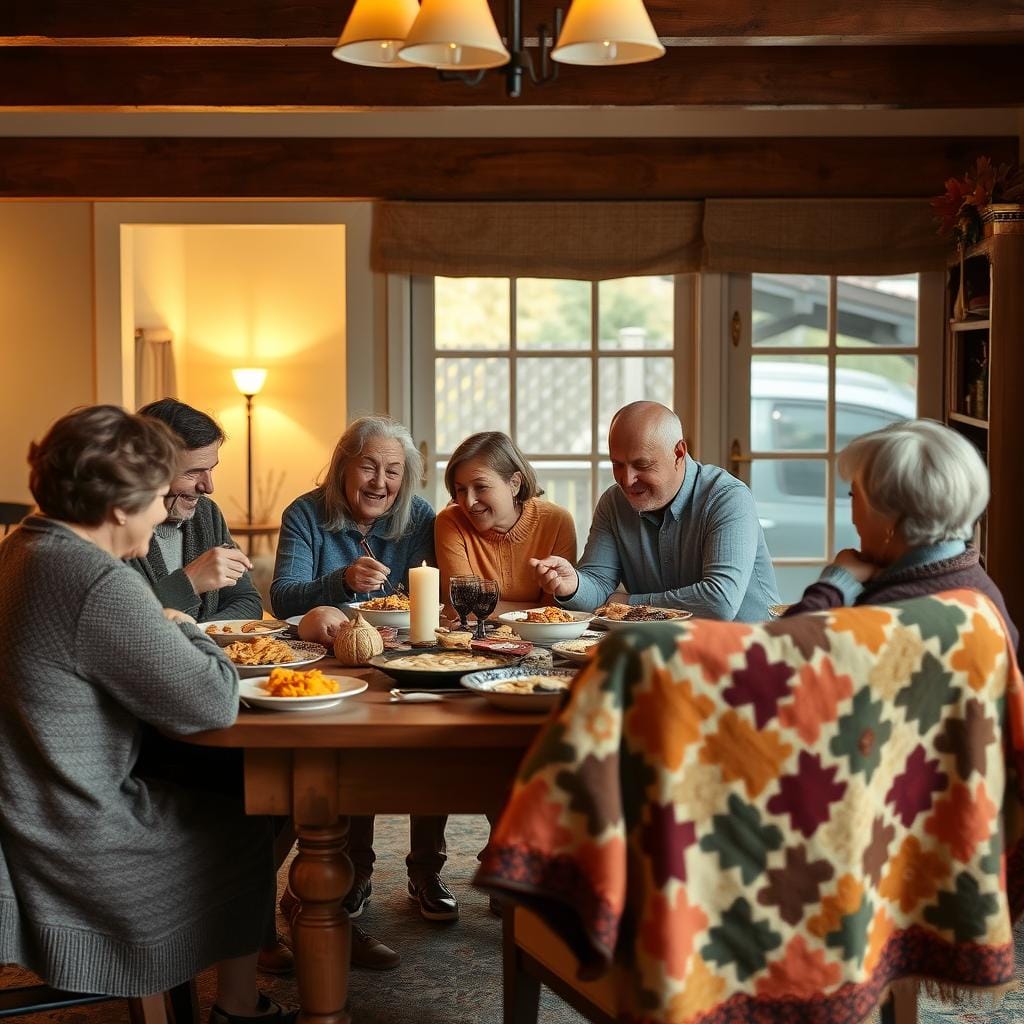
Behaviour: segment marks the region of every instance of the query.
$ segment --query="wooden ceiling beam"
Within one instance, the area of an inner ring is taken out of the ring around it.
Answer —
[[[1017,0],[933,0],[729,0],[645,0],[658,34],[670,42],[696,45],[869,44],[946,43],[1005,43],[1024,39],[1024,3]],[[158,4],[87,3],[80,0],[8,0],[0,6],[0,40],[16,41],[18,36],[39,41],[96,38],[208,40],[248,39],[281,42],[294,39],[334,41],[352,6],[352,0],[220,0],[216,3],[200,3],[195,0],[171,0]],[[550,25],[556,0],[523,0],[523,26],[528,36],[542,22]],[[506,0],[490,0],[499,27],[504,24]]]
[[[562,66],[557,81],[543,87],[526,86],[521,100],[507,100],[502,75],[492,71],[478,88],[440,80],[434,72],[423,69],[379,70],[337,62],[322,48],[100,48],[46,48],[0,49],[0,109],[333,109],[499,106],[716,106],[953,108],[957,107],[1024,106],[1024,46],[997,47],[729,48],[674,49],[657,62],[603,69]]]
[[[696,199],[710,197],[794,198],[799,197],[924,197],[937,193],[948,176],[958,175],[982,153],[999,162],[1016,158],[1017,138],[1013,136],[952,140],[935,138],[633,139],[263,138],[0,138],[0,198],[108,199],[147,198],[222,198],[498,200]]]

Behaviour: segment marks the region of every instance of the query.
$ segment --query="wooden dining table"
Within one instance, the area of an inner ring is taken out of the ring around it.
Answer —
[[[326,710],[294,712],[242,709],[232,727],[192,735],[188,741],[205,746],[239,748],[243,750],[246,813],[292,817],[299,847],[290,869],[290,886],[302,905],[292,928],[302,1022],[340,1024],[350,1020],[347,1004],[351,927],[342,903],[354,876],[344,848],[350,815],[484,813],[501,807],[523,757],[547,716],[496,710],[478,695],[452,696],[430,703],[393,702],[388,691],[399,684],[373,668],[344,668],[331,658],[316,665],[325,673],[366,679],[369,689]]]

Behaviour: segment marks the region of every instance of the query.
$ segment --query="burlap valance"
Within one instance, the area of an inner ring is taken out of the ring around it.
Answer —
[[[686,273],[699,270],[702,250],[701,225],[703,204],[699,202],[436,202],[380,202],[374,208],[372,263],[374,271],[442,276],[518,276],[596,280],[638,275]]]
[[[942,268],[949,244],[938,235],[926,200],[707,200],[703,228],[705,247],[704,270],[716,272],[754,272],[834,274],[898,274]]]

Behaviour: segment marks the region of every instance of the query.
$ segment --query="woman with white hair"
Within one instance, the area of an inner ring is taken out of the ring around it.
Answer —
[[[356,418],[341,435],[322,485],[294,500],[283,513],[271,598],[274,613],[282,617],[300,615],[320,606],[336,607],[380,593],[382,587],[408,583],[408,569],[424,562],[434,565],[434,511],[426,500],[414,493],[422,471],[422,459],[406,426],[388,417],[375,415]],[[450,920],[458,917],[458,903],[438,875],[447,857],[444,838],[445,816],[412,816],[410,822],[409,893],[429,920]],[[370,899],[373,864],[373,816],[351,818],[347,849],[355,871],[353,886],[343,902],[351,917],[359,916]],[[352,964],[383,970],[397,966],[399,954],[353,926]]]
[[[882,604],[960,588],[977,589],[991,599],[1002,615],[1016,649],[1019,635],[1008,615],[1001,592],[980,565],[978,550],[970,543],[976,523],[989,502],[988,471],[974,446],[957,432],[931,419],[898,422],[854,439],[838,456],[838,472],[850,482],[851,516],[861,542],[860,550],[843,549],[786,615],[846,605]]]

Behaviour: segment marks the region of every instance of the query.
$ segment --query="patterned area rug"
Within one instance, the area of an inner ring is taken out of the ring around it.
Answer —
[[[488,912],[486,897],[469,884],[476,867],[476,853],[487,840],[487,824],[482,817],[457,816],[450,819],[448,827],[449,861],[444,874],[460,901],[461,921],[450,925],[429,923],[419,917],[405,893],[405,856],[408,839],[407,819],[396,817],[378,817],[375,843],[378,855],[372,900],[358,924],[402,953],[402,964],[390,973],[356,969],[352,972],[351,1001],[354,1024],[501,1024],[501,923]],[[1024,1019],[1024,989],[1008,993],[1000,1007],[944,1005],[922,996],[919,1017],[921,1024],[1020,1024]],[[124,1003],[111,1003],[18,1019],[56,1024],[112,1024],[128,1020]],[[539,1024],[581,1024],[584,1019],[549,991],[543,989]],[[294,1003],[297,999],[293,978],[260,977],[261,987],[283,1003]],[[214,996],[214,975],[208,971],[198,979],[204,1020]],[[14,968],[0,968],[0,987],[29,983],[28,973]],[[1024,979],[1024,928],[1020,922],[1016,928],[1018,975]]]

